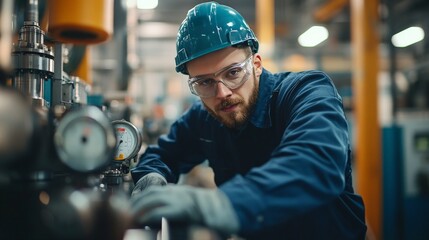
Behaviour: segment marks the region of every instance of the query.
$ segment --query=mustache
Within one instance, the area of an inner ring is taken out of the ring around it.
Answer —
[[[239,104],[243,101],[239,99],[226,99],[222,101],[216,108],[216,110],[221,110],[228,107],[236,104]]]

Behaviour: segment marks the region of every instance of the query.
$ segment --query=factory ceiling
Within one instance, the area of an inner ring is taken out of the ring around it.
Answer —
[[[274,18],[275,24],[276,54],[289,54],[293,53],[327,55],[350,52],[351,37],[350,8],[350,0],[274,0],[274,16],[266,16],[267,19]],[[138,10],[137,17],[140,31],[138,31],[140,40],[147,43],[152,39],[175,39],[178,26],[185,16],[188,10],[197,4],[205,1],[185,0],[160,0],[157,8],[153,10]],[[429,10],[429,1],[423,0],[381,0],[379,9],[380,21],[377,26],[382,44],[390,44],[390,34],[398,32],[410,26],[417,25],[429,32],[428,22],[424,20]],[[297,37],[313,25],[323,25],[329,30],[329,37],[327,41],[311,49],[302,47],[298,44]],[[258,30],[256,24],[256,0],[238,0],[232,1],[218,0],[217,3],[226,4],[238,10],[258,35]],[[428,40],[426,43],[422,43],[404,50],[408,53],[415,52],[426,52]],[[391,14],[393,23],[389,21],[389,7]],[[161,28],[163,25],[167,32],[162,34]]]
[[[205,2],[200,0],[159,0],[156,8],[152,10],[141,10],[129,8],[129,4],[137,0],[114,0],[115,5],[114,24],[115,37],[111,41],[95,47],[93,68],[105,78],[112,77],[116,79],[111,81],[103,80],[103,89],[113,89],[126,90],[128,81],[128,77],[132,71],[143,71],[174,72],[175,42],[176,33],[179,25],[186,15],[187,11],[198,3]],[[316,64],[311,66],[330,72],[348,73],[346,78],[350,79],[351,59],[353,45],[351,41],[351,21],[350,0],[273,0],[275,10],[273,16],[264,16],[268,19],[273,19],[275,23],[275,50],[272,59],[277,60],[289,57],[293,57],[291,61],[281,60],[285,62],[280,68],[294,70],[290,63],[300,62],[296,55],[313,58]],[[429,23],[426,19],[429,12],[429,0],[381,0],[379,9],[380,21],[375,23],[380,36],[382,56],[385,62],[389,61],[389,48],[391,35],[411,26],[419,26],[429,34]],[[429,56],[429,42],[427,37],[421,42],[405,48],[396,48],[399,67],[408,68],[412,67],[426,69]],[[299,35],[314,25],[323,25],[329,30],[329,38],[318,46],[311,48],[306,48],[299,45],[297,40]],[[221,4],[226,4],[238,10],[258,35],[256,7],[257,0],[217,0]],[[19,13],[26,1],[20,0],[17,3]],[[109,68],[116,68],[120,65],[120,70],[114,74],[109,73]],[[39,0],[40,6],[46,4],[46,0]],[[19,28],[19,16],[23,15],[18,14],[18,30]],[[327,64],[323,59],[330,59]]]

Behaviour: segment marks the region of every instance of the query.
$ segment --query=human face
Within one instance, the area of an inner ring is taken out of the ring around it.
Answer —
[[[202,102],[211,115],[212,115],[227,127],[232,128],[239,128],[247,122],[256,102],[258,94],[259,75],[262,71],[261,60],[258,54],[251,56],[250,59],[247,58],[248,54],[246,49],[242,49],[230,47],[203,56],[191,61],[187,65],[187,69],[190,75],[190,79],[210,76],[216,82],[215,87],[214,96],[210,97],[201,97]],[[237,81],[239,86],[234,88],[227,87],[225,81],[225,77],[220,73],[242,64],[244,65],[249,64],[248,79]]]

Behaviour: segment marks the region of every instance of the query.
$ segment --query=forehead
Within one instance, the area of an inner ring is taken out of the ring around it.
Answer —
[[[246,52],[245,49],[234,48],[229,46],[228,48],[222,49],[202,56],[191,61],[187,64],[187,68],[190,77],[205,75],[211,74],[216,72],[229,66],[236,63],[242,62],[246,56]]]

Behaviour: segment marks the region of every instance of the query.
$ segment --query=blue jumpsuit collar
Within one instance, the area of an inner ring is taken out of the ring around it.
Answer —
[[[265,69],[263,69],[259,82],[259,86],[258,99],[254,110],[251,116],[250,121],[255,127],[262,128],[266,128],[272,125],[270,117],[270,100],[275,87],[275,83],[274,78],[270,77],[271,73]]]

